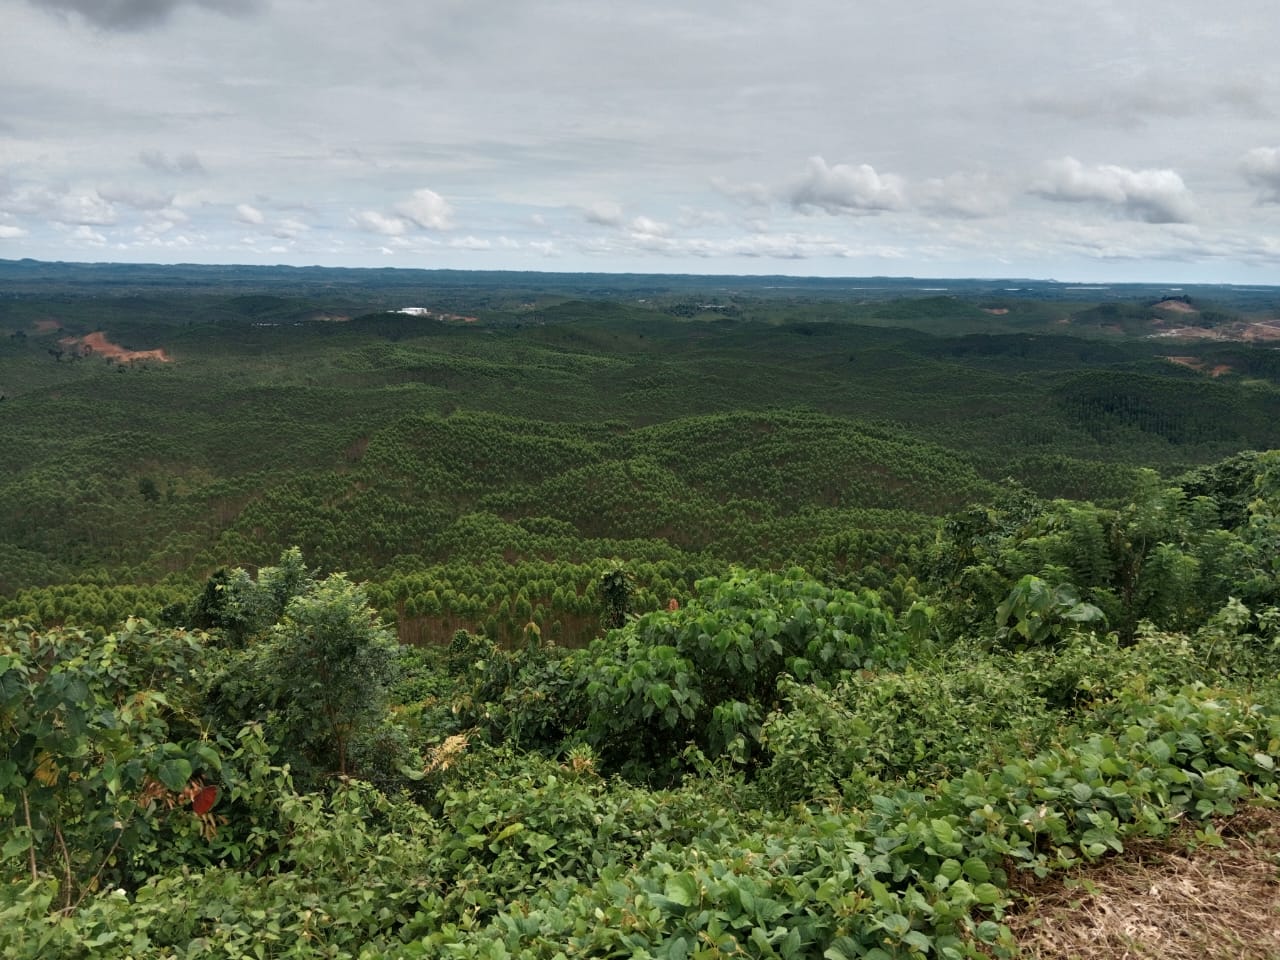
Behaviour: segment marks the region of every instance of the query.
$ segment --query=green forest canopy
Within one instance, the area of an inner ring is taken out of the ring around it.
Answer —
[[[1020,872],[1052,877],[1190,821],[1212,843],[1213,820],[1247,803],[1274,803],[1280,736],[1280,451],[1276,353],[1260,337],[1277,307],[1257,294],[1140,292],[1090,302],[1046,286],[1016,293],[978,284],[938,298],[868,297],[834,283],[791,287],[651,278],[423,275],[217,273],[0,264],[17,279],[0,306],[0,436],[11,455],[0,469],[0,726],[0,948],[13,957],[378,956],[1003,956],[1015,946],[1002,920]],[[387,312],[418,302],[435,316]]]

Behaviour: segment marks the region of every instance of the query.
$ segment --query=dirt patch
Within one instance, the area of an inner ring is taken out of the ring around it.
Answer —
[[[993,315],[1001,316],[1009,313],[1009,308],[982,308],[983,312]]]
[[[59,321],[51,319],[42,319],[34,322],[33,327],[36,333],[47,333],[57,331],[62,329],[62,325]]]
[[[1215,340],[1234,339],[1221,329],[1212,329],[1201,327],[1177,327],[1162,331],[1154,336],[1163,338]]]
[[[1200,312],[1197,309],[1184,301],[1174,299],[1170,299],[1153,304],[1155,309],[1187,314],[1195,314]]]
[[[1271,321],[1249,324],[1242,333],[1242,338],[1249,341],[1269,341],[1280,340],[1280,322]]]
[[[1162,358],[1175,364],[1187,367],[1200,372],[1206,372],[1214,379],[1234,372],[1234,368],[1227,364],[1218,364],[1206,370],[1204,361],[1198,357],[1190,356],[1166,356]]]
[[[1277,877],[1277,857],[1280,853],[1280,811],[1248,808],[1218,825],[1222,846],[1185,847],[1187,838],[1131,842],[1125,854],[1062,881],[1032,879],[1019,893],[1026,901],[1005,918],[1027,957],[1041,960],[1266,960],[1280,957],[1280,881]]]
[[[102,332],[95,332],[81,338],[65,338],[59,341],[62,345],[78,349],[82,355],[97,355],[123,362],[131,362],[143,360],[154,360],[165,363],[171,362],[171,358],[161,349],[142,351],[131,351],[110,342]]]

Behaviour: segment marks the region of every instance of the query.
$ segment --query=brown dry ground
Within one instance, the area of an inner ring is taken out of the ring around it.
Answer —
[[[1223,845],[1189,847],[1187,837],[1131,842],[1124,854],[1077,873],[1067,880],[1022,878],[1021,896],[1025,899],[1004,918],[1028,960],[1278,960],[1280,956],[1280,810],[1251,807],[1217,824]]]
[[[1198,313],[1199,311],[1188,303],[1178,300],[1166,300],[1158,303],[1154,304],[1154,308],[1173,312],[1184,313]]]
[[[109,341],[103,333],[95,332],[80,338],[66,338],[59,342],[64,345],[79,347],[84,353],[86,347],[95,355],[114,359],[121,362],[131,362],[141,360],[154,360],[165,363],[172,362],[163,349],[143,351],[131,351]]]
[[[34,328],[37,333],[46,333],[62,329],[59,321],[51,319],[42,319],[34,322]]]
[[[1263,340],[1268,341],[1280,340],[1280,322],[1274,321],[1265,321],[1247,325],[1242,334],[1242,339],[1253,341]]]

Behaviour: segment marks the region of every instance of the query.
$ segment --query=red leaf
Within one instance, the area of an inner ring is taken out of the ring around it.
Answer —
[[[195,796],[192,801],[192,806],[195,813],[202,816],[210,811],[215,804],[218,798],[218,787],[214,785],[209,785],[201,789]]]

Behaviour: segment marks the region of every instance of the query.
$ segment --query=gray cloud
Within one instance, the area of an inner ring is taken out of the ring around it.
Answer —
[[[725,196],[745,206],[768,206],[772,199],[772,191],[762,183],[757,182],[741,183],[735,183],[722,176],[715,176],[710,179],[710,184],[713,189]]]
[[[905,182],[901,177],[891,174],[880,175],[869,163],[855,166],[840,164],[831,167],[820,155],[810,158],[805,173],[785,191],[785,199],[794,207],[803,211],[817,209],[832,214],[854,213],[861,214],[903,209],[906,205]]]
[[[188,7],[198,7],[229,15],[244,15],[264,6],[263,0],[28,0],[33,6],[54,12],[78,14],[87,21],[103,29],[123,31],[145,29],[163,23],[177,10]]]
[[[112,187],[100,187],[97,191],[98,196],[109,203],[121,204],[136,210],[145,211],[159,210],[169,207],[173,202],[175,196],[171,193],[151,191],[124,186],[114,186]]]
[[[160,151],[154,150],[143,150],[138,155],[138,160],[146,167],[158,173],[174,175],[201,175],[207,173],[199,157],[193,152],[186,152],[170,156]]]
[[[1261,203],[1280,203],[1280,147],[1257,147],[1247,152],[1240,162],[1240,170],[1246,181],[1259,190],[1258,200]]]
[[[996,178],[988,174],[968,174],[958,173],[939,178],[928,178],[913,191],[919,206],[927,212],[948,216],[967,218],[983,218],[998,215],[1008,210],[1010,203],[1008,192]]]
[[[1280,203],[1280,176],[1272,146],[1280,104],[1272,47],[1280,16],[1273,0],[1237,0],[1232,18],[1206,18],[1194,0],[1095,0],[1032,7],[1009,0],[920,0],[906,9],[824,0],[796,0],[782,13],[776,4],[649,0],[645,4],[442,0],[275,0],[0,0],[0,169],[0,221],[30,255],[64,260],[102,236],[113,257],[309,263],[644,270],[647,263],[726,270],[883,270],[886,256],[903,272],[1085,276],[1131,249],[1133,272],[1168,277],[1167,263],[1204,263],[1202,278],[1272,280],[1252,259],[1212,255],[1232,235],[1245,250],[1274,228],[1271,203]],[[1213,248],[1179,236],[1183,222],[1214,236]],[[1068,156],[1111,160],[1106,166],[1042,161]],[[242,202],[257,209],[257,222],[236,221]],[[1100,242],[1068,243],[1075,225]]]
[[[1200,109],[1200,105],[1174,91],[1163,89],[1108,91],[1065,94],[1053,93],[1032,95],[1025,102],[1025,106],[1032,111],[1075,121],[1094,121],[1127,129],[1141,129],[1156,119],[1183,118]]]
[[[1047,165],[1046,174],[1032,189],[1033,194],[1055,202],[1099,204],[1110,207],[1128,217],[1151,223],[1188,223],[1194,218],[1195,204],[1193,196],[1179,175],[1171,169],[1152,169],[1134,170],[1114,165],[1085,166],[1073,157],[1067,157]]]

